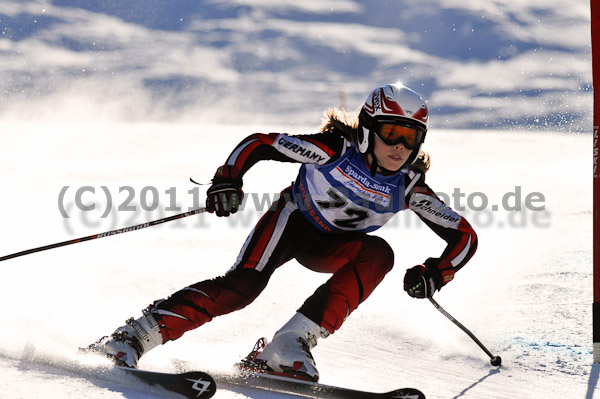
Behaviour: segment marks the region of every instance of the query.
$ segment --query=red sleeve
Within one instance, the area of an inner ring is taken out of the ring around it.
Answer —
[[[256,133],[249,136],[237,145],[226,161],[227,165],[235,166],[243,174],[256,163],[262,160],[274,160],[282,162],[317,163],[324,164],[337,158],[344,152],[347,146],[347,142],[342,136],[331,132],[308,135],[293,136],[282,133],[272,133],[268,134]]]
[[[440,270],[443,286],[453,279],[456,272],[462,268],[471,258],[477,249],[478,241],[477,234],[465,218],[461,216],[444,203],[421,179],[407,198],[407,206],[417,214],[419,218],[448,244],[439,258],[430,258],[424,263],[428,267],[435,267]]]

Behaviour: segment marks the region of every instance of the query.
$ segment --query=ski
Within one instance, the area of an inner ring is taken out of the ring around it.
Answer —
[[[223,375],[215,374],[214,376],[220,388],[229,388],[233,389],[241,387],[250,388],[283,394],[289,394],[298,397],[332,399],[425,399],[425,395],[419,390],[412,388],[403,388],[383,393],[371,392],[358,390],[337,386],[327,385],[319,383],[260,372],[243,371],[232,375]]]
[[[164,373],[142,370],[119,366],[115,367],[129,374],[150,385],[157,385],[169,391],[177,393],[191,399],[203,399],[210,398],[215,394],[217,387],[214,379],[207,373],[196,371],[192,371],[179,374],[169,373]]]

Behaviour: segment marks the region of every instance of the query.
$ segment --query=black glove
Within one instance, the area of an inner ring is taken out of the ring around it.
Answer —
[[[243,199],[244,194],[242,190],[243,183],[239,171],[236,167],[228,165],[224,165],[218,168],[212,181],[212,185],[207,191],[206,210],[211,213],[216,212],[217,216],[228,216],[233,213],[236,213]]]
[[[404,279],[404,289],[408,294],[410,296],[416,298],[431,298],[436,290],[441,289],[441,275],[440,270],[422,265],[417,265],[407,270]]]

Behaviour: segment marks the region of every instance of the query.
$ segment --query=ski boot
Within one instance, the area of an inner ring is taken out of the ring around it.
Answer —
[[[137,368],[137,364],[140,357],[149,350],[163,343],[163,338],[160,332],[159,326],[149,309],[144,309],[142,317],[135,319],[131,318],[127,320],[125,325],[117,328],[112,335],[103,337],[93,344],[89,345],[85,351],[103,354],[114,360],[116,365],[132,368]]]
[[[318,339],[321,335],[321,327],[300,313],[296,313],[280,330],[276,332],[271,342],[267,343],[266,337],[259,339],[253,350],[239,365],[242,370],[261,372],[316,382],[318,381],[319,375],[314,358],[311,353],[311,349],[315,347]]]

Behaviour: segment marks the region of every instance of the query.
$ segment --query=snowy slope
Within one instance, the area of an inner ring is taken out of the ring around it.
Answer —
[[[591,82],[589,0],[571,0],[567,8],[562,0],[530,1],[413,1],[328,0],[280,1],[248,0],[176,0],[89,1],[85,0],[23,0],[0,2],[0,114],[6,117],[45,118],[81,117],[91,104],[96,114],[111,120],[195,120],[243,123],[270,121],[303,124],[318,117],[323,109],[334,104],[354,109],[371,89],[380,83],[401,80],[424,94],[438,115],[434,125],[446,128],[554,129],[588,131],[591,112]]]
[[[441,252],[444,244],[408,214],[399,216],[379,233],[392,244],[397,256],[395,269],[337,333],[321,342],[314,351],[324,382],[381,391],[403,386],[417,386],[431,398],[592,398],[597,389],[598,369],[591,366],[591,193],[588,176],[590,135],[479,131],[468,132],[433,129],[426,143],[434,161],[427,182],[439,192],[451,194],[456,188],[466,195],[457,206],[467,206],[467,198],[477,192],[489,198],[487,209],[463,211],[480,234],[480,246],[477,255],[449,286],[435,296],[441,304],[505,360],[502,369],[493,369],[484,353],[427,302],[411,299],[399,289],[405,269]],[[260,215],[251,201],[243,212],[227,220],[204,216],[2,262],[1,297],[4,304],[0,351],[0,389],[5,399],[34,398],[50,391],[55,398],[119,398],[172,397],[105,371],[105,361],[78,357],[75,350],[105,335],[152,301],[196,281],[221,274],[229,268],[250,229]],[[189,176],[205,182],[235,143],[251,131],[312,132],[315,127],[194,125],[174,124],[50,124],[4,122],[0,177],[4,194],[0,199],[3,211],[2,255],[160,217],[163,211],[142,212],[139,194],[146,185],[158,188],[162,210],[169,205],[168,188],[175,187],[181,207],[193,206]],[[147,354],[140,367],[158,370],[174,370],[173,359],[185,360],[204,370],[224,370],[249,351],[256,337],[271,335],[328,276],[309,272],[292,261],[275,274],[263,295],[247,309],[219,319]],[[136,191],[135,212],[113,212],[105,219],[100,218],[103,209],[79,213],[73,203],[77,187],[96,186],[97,196],[87,193],[82,202],[103,205],[101,186],[107,186],[118,205],[126,196],[118,188],[129,185]],[[248,193],[276,193],[293,179],[297,166],[258,164],[247,176],[245,188]],[[528,194],[542,193],[546,210],[503,212],[502,197],[520,186],[523,202]],[[270,397],[242,390],[220,392],[216,398]],[[58,209],[58,195],[63,186],[70,186],[63,202],[71,218],[63,219]],[[220,131],[228,140],[206,143],[202,133]]]

